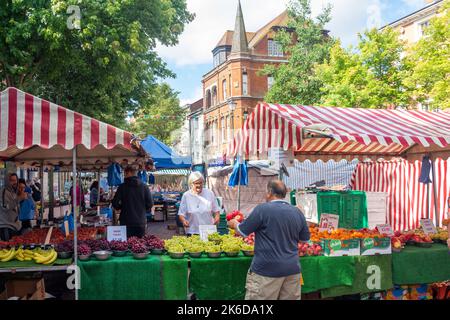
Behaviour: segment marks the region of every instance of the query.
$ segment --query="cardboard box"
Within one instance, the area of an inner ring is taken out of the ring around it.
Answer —
[[[360,242],[358,239],[342,240],[337,240],[323,239],[322,244],[323,251],[325,256],[331,256],[329,257],[338,256],[360,256]]]
[[[5,285],[5,290],[0,296],[0,300],[6,300],[12,297],[18,297],[22,300],[44,300],[46,296],[45,290],[44,279],[18,279],[14,280],[9,280]]]
[[[390,238],[363,238],[365,239],[361,239],[361,255],[365,256],[372,255],[381,255],[392,254],[391,242]]]

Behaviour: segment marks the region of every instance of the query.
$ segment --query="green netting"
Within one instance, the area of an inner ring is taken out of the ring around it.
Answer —
[[[432,248],[420,248],[407,245],[401,253],[393,253],[392,259],[393,261],[393,282],[398,285],[407,284],[416,284],[441,282],[450,280],[450,256],[448,246],[441,244],[433,244]]]
[[[84,262],[78,261],[81,273],[81,288],[79,291],[79,299],[84,300],[157,300],[162,299],[161,284],[161,260],[159,256],[150,256],[144,260],[137,260],[130,256],[124,257],[112,257],[106,261],[97,261],[94,259]]]

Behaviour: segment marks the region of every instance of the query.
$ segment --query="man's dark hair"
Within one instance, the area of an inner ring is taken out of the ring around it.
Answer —
[[[17,174],[15,173],[11,173],[9,176],[9,178],[13,177],[17,177],[15,178],[19,179]]]
[[[136,169],[131,166],[126,166],[124,170],[124,173],[131,173],[132,175],[136,175]]]
[[[283,199],[286,197],[287,192],[287,188],[285,184],[280,180],[273,180],[269,182],[267,186],[267,191],[274,196],[278,198]]]

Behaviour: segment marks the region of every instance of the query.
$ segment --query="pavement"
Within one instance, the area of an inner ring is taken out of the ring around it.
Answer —
[[[167,220],[169,221],[159,222],[153,222],[155,221],[148,222],[147,227],[147,234],[151,234],[156,236],[160,238],[161,239],[169,239],[173,237],[175,235],[179,235],[177,232],[176,224],[175,220]],[[171,230],[168,228],[169,226],[174,228]]]

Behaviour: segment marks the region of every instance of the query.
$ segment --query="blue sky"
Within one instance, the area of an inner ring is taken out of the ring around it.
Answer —
[[[188,9],[196,14],[196,19],[187,26],[180,38],[179,45],[172,47],[158,47],[157,51],[173,72],[177,75],[177,79],[165,79],[173,88],[180,93],[180,99],[182,104],[193,102],[202,97],[202,89],[201,82],[202,76],[212,69],[212,55],[211,51],[227,29],[233,30],[236,11],[237,0],[187,0]],[[392,22],[425,6],[425,0],[311,0],[313,10],[313,14],[317,14],[325,3],[331,3],[333,7],[332,18],[328,28],[333,36],[340,38],[345,46],[357,43],[357,33],[374,26],[380,27],[388,23]],[[283,11],[289,0],[241,0],[243,13],[247,31],[255,31]]]

